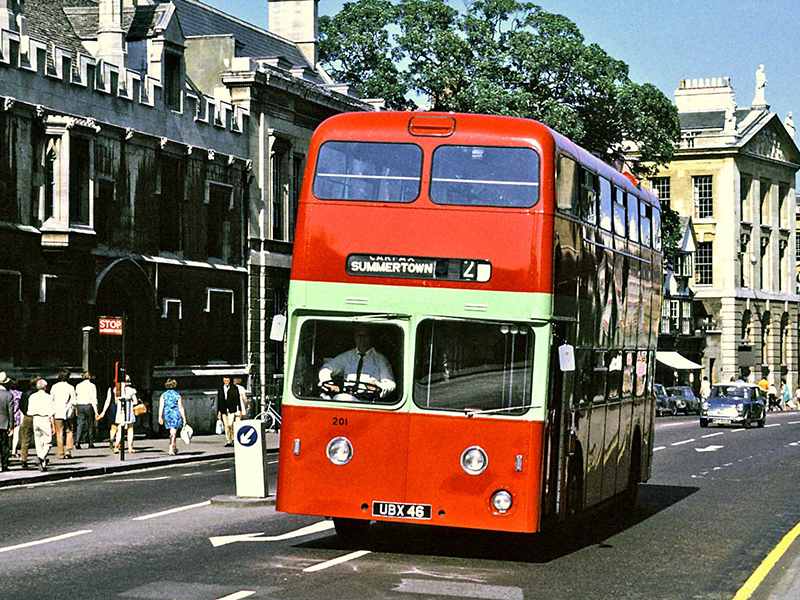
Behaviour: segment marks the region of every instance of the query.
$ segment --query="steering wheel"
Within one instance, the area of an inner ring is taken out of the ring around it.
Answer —
[[[382,388],[375,383],[364,381],[345,381],[343,385],[343,391],[366,401],[374,401],[378,399],[382,392]]]

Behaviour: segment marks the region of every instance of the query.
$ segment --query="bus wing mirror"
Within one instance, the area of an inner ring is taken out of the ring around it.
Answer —
[[[571,372],[576,370],[575,365],[575,360],[574,347],[569,344],[564,344],[558,348],[559,356],[560,370],[563,372]]]
[[[278,314],[273,317],[270,333],[270,339],[274,341],[281,342],[284,340],[286,331],[286,317],[282,314]]]

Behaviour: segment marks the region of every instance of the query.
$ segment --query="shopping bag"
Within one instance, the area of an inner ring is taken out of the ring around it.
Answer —
[[[186,424],[181,430],[180,436],[183,442],[188,445],[191,441],[193,434],[193,430],[190,425]]]
[[[224,427],[223,423],[221,419],[218,419],[216,425],[216,434],[223,434],[224,432]]]

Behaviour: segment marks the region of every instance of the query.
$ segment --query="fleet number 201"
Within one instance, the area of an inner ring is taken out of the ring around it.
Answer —
[[[333,425],[346,426],[347,424],[347,418],[339,417],[333,417]]]

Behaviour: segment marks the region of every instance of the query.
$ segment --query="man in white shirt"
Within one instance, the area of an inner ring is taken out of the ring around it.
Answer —
[[[94,443],[96,435],[96,422],[99,417],[98,406],[97,389],[95,385],[92,381],[92,377],[89,371],[83,372],[83,380],[75,387],[77,410],[77,422],[76,449],[81,449],[81,444],[86,438],[89,448],[94,448]]]
[[[396,385],[391,367],[386,357],[373,348],[369,328],[362,325],[355,329],[355,339],[356,347],[340,354],[334,358],[325,362],[319,373],[319,381],[322,388],[335,394],[342,390],[355,396],[359,393],[364,393],[364,387],[376,389],[381,397],[393,391]],[[344,385],[340,386],[333,382],[336,376],[344,376]]]
[[[71,375],[67,369],[61,369],[58,376],[58,382],[53,385],[50,392],[53,400],[54,416],[58,454],[59,458],[72,458],[72,453],[74,442],[75,410],[76,396],[75,388],[68,381]]]
[[[56,429],[54,414],[53,398],[46,390],[48,384],[46,380],[40,378],[36,383],[37,391],[30,396],[28,404],[28,415],[33,419],[33,428],[34,442],[38,459],[40,471],[46,471],[48,462],[47,455],[51,447],[51,441]]]

